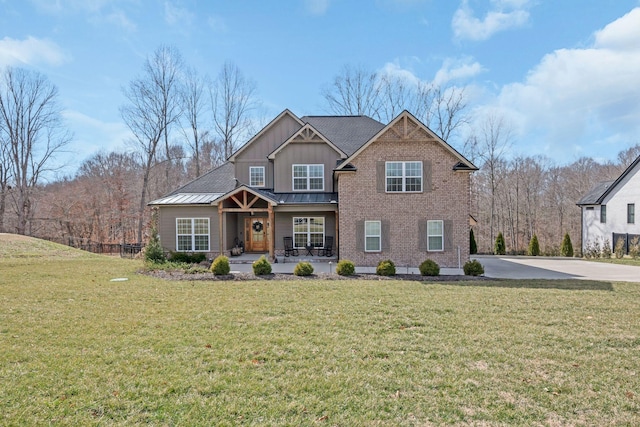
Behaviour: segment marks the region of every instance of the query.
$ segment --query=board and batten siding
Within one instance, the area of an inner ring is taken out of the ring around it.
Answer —
[[[265,188],[273,188],[273,164],[267,160],[268,155],[278,147],[302,126],[288,114],[282,117],[254,141],[237,155],[234,162],[235,166],[235,176],[240,182],[250,184],[249,169],[252,166],[265,166]]]
[[[275,250],[279,252],[284,251],[284,237],[293,237],[293,217],[325,217],[325,236],[334,236],[334,253],[337,247],[336,222],[335,212],[331,211],[303,211],[301,212],[276,212],[275,217],[275,222],[276,226],[275,231]]]
[[[582,239],[583,251],[590,244],[597,242],[601,247],[607,239],[613,249],[616,242],[612,242],[613,233],[628,234],[640,234],[640,162],[604,199],[602,204],[606,206],[606,223],[601,222],[601,205],[582,206],[583,235]],[[627,204],[635,204],[635,224],[627,224]]]
[[[158,211],[158,231],[163,249],[167,251],[176,251],[176,218],[209,218],[210,228],[209,238],[210,244],[210,252],[217,252],[219,245],[219,233],[218,214],[216,206],[161,206]]]
[[[333,183],[333,171],[340,156],[335,150],[328,145],[322,142],[310,143],[290,143],[279,152],[274,160],[274,192],[293,192],[293,171],[292,167],[295,163],[297,165],[324,164],[324,190],[319,192],[334,192]]]

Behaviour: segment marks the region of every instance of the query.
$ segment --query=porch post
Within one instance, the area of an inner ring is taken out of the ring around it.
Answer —
[[[269,230],[268,234],[269,244],[269,257],[271,262],[275,261],[274,246],[275,230],[275,225],[273,207],[271,204],[268,204],[268,212]]]
[[[335,214],[335,235],[336,235],[334,244],[335,246],[335,251],[337,260],[338,259],[340,259],[339,249],[340,245],[339,246],[340,241],[339,230],[339,209],[336,209]]]
[[[222,207],[223,202],[221,201],[218,205],[218,212],[219,234],[219,255],[223,255],[224,254],[223,245],[223,217],[224,219],[223,205]]]

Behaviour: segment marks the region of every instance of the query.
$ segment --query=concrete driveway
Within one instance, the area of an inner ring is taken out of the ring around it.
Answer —
[[[486,277],[516,279],[575,279],[620,282],[640,282],[640,267],[586,261],[578,259],[566,258],[559,258],[512,256],[476,255],[472,257],[478,260],[484,267]]]

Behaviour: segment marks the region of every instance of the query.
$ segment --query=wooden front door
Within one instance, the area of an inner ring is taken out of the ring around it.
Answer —
[[[267,222],[266,218],[252,217],[246,217],[245,221],[246,251],[251,252],[263,252],[268,250],[267,233]]]

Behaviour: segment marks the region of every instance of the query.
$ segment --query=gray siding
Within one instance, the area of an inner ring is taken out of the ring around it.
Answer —
[[[324,164],[324,192],[333,192],[333,171],[340,156],[337,152],[328,145],[324,143],[290,143],[276,155],[274,162],[274,192],[292,192],[292,164]]]
[[[168,251],[176,251],[176,218],[209,218],[210,226],[210,252],[214,252],[218,251],[219,241],[219,228],[217,207],[213,206],[163,206],[159,208],[158,217],[158,232],[161,240],[161,244],[164,249]]]
[[[275,123],[240,153],[236,156],[235,163],[235,177],[241,182],[249,184],[249,166],[266,166],[266,188],[273,188],[273,171],[271,163],[267,160],[268,155],[272,152],[297,131],[302,126],[289,115],[285,115],[276,123]]]
[[[334,252],[338,246],[336,231],[336,223],[335,212],[329,211],[308,211],[306,212],[275,212],[275,222],[276,226],[275,233],[275,250],[284,250],[284,237],[293,237],[293,217],[325,217],[325,236],[334,236]]]

